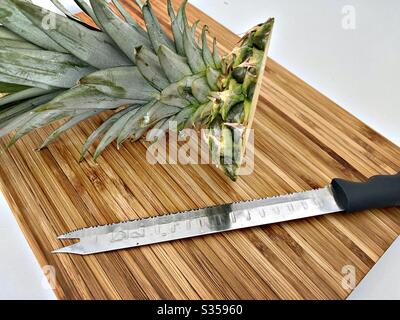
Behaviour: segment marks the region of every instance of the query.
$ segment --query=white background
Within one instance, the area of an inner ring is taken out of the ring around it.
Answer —
[[[194,0],[189,1],[236,33],[241,34],[254,25],[273,15],[277,20],[271,47],[270,56],[310,84],[391,140],[400,146],[400,127],[398,123],[400,118],[400,78],[400,1],[396,0],[216,0]],[[41,271],[3,198],[0,195],[0,298],[46,299],[54,298],[52,291],[44,288]],[[398,250],[392,250],[390,262],[385,263],[385,273],[379,273],[378,277],[386,277],[384,290],[375,290],[363,285],[362,292],[357,294],[357,298],[368,297],[367,292],[379,292],[379,298],[389,293],[391,298],[400,286],[398,274],[393,274],[394,270],[400,270],[400,261]],[[355,29],[343,29],[343,23],[349,8],[355,12]],[[48,0],[34,0],[34,2],[50,7]],[[68,5],[73,1],[69,0],[64,2]],[[373,284],[378,286],[383,281]]]

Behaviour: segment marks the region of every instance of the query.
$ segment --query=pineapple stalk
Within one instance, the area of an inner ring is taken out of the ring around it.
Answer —
[[[40,148],[46,147],[64,132],[83,121],[105,111],[114,110],[112,114],[87,140],[82,151],[81,162],[96,141],[100,140],[93,155],[96,160],[105,148],[115,141],[119,147],[128,140],[138,141],[148,130],[154,127],[166,133],[169,121],[177,121],[179,131],[191,127],[207,130],[207,139],[213,159],[232,180],[236,180],[242,161],[249,129],[253,120],[274,20],[258,25],[247,33],[232,52],[223,58],[219,55],[215,39],[210,49],[207,39],[207,26],[203,27],[198,41],[196,37],[197,22],[190,26],[186,14],[186,0],[176,12],[168,0],[168,11],[171,21],[172,39],[162,28],[152,8],[150,1],[137,1],[146,26],[146,31],[129,15],[119,1],[113,0],[123,19],[103,0],[90,0],[91,8],[82,1],[75,1],[96,23],[97,28],[91,27],[70,14],[63,6],[61,1],[53,1],[66,15],[51,14],[55,20],[54,28],[46,28],[42,23],[50,13],[26,0],[1,0],[0,5],[0,43],[4,44],[0,50],[0,91],[7,94],[0,98],[0,132],[1,136],[16,131],[7,146],[11,146],[30,131],[61,119],[67,118],[44,142]]]
[[[245,149],[255,110],[258,98],[259,90],[262,80],[262,76],[265,66],[269,41],[275,19],[270,19],[266,23],[258,25],[248,32],[241,40],[238,46],[228,55],[222,59],[222,63],[221,74],[216,82],[220,84],[220,91],[213,93],[214,100],[210,119],[213,130],[208,131],[208,141],[214,145],[210,148],[212,152],[219,152],[220,163],[226,175],[235,181],[237,178],[237,174],[242,162]],[[220,148],[216,151],[215,144],[220,144]],[[213,159],[217,158],[214,154]]]

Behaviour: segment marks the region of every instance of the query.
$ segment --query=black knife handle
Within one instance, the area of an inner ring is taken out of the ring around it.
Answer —
[[[353,212],[371,209],[394,207],[400,206],[400,173],[394,175],[385,175],[375,176],[369,179],[367,182],[361,183],[354,182],[341,179],[334,179],[332,182],[332,188],[336,202],[348,212]]]

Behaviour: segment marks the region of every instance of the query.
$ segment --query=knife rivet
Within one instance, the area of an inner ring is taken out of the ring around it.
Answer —
[[[252,219],[250,211],[247,211],[246,214],[246,219],[249,221]]]
[[[319,208],[323,206],[323,204],[319,199],[313,198],[312,200],[315,206],[317,206]]]

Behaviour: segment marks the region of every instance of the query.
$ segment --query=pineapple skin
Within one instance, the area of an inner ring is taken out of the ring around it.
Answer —
[[[230,54],[223,57],[219,55],[216,39],[210,49],[207,39],[208,26],[204,26],[196,39],[197,22],[190,26],[186,16],[186,0],[176,12],[168,0],[168,11],[171,21],[172,39],[165,33],[152,9],[150,1],[136,1],[142,10],[146,31],[137,23],[117,0],[113,1],[123,17],[119,17],[109,6],[105,0],[90,0],[92,7],[82,7],[97,25],[97,30],[69,14],[59,1],[54,2],[68,17],[56,15],[24,0],[3,0],[0,4],[0,39],[6,46],[0,49],[0,92],[7,94],[0,98],[0,137],[16,131],[6,147],[11,146],[30,131],[61,119],[67,119],[41,144],[40,149],[45,148],[67,130],[87,119],[106,111],[114,111],[88,138],[81,151],[81,162],[85,157],[96,140],[100,140],[92,157],[97,159],[105,148],[115,141],[119,147],[127,140],[137,141],[153,128],[158,128],[156,139],[167,133],[170,121],[176,121],[178,130],[189,128],[205,129],[212,158],[217,160],[218,165],[231,180],[236,182],[246,146],[247,132],[251,127],[252,117],[258,98],[257,89],[261,84],[266,55],[275,19],[270,19],[247,32]],[[54,28],[46,28],[42,21],[54,18]]]

